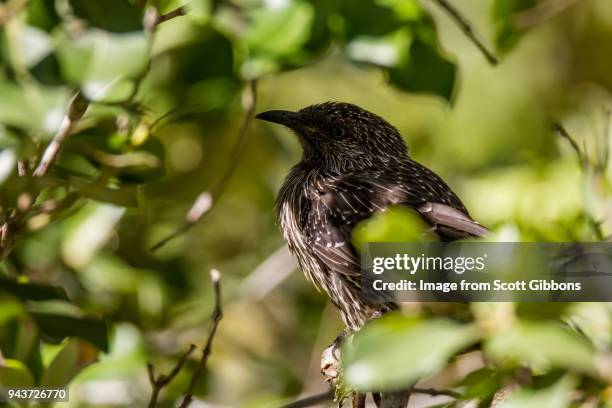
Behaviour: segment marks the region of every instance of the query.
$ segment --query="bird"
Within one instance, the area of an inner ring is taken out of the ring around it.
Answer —
[[[349,333],[359,331],[367,321],[399,308],[393,299],[374,301],[361,295],[361,267],[359,255],[351,240],[353,229],[361,222],[396,205],[403,205],[415,211],[444,242],[461,238],[484,235],[487,230],[473,219],[460,199],[439,176],[410,157],[408,148],[400,132],[383,118],[356,105],[343,102],[326,102],[309,106],[297,111],[273,110],[255,115],[257,119],[285,126],[297,136],[303,151],[302,158],[289,172],[278,194],[276,204],[278,221],[289,249],[296,256],[300,268],[314,285],[325,293],[336,307]]]

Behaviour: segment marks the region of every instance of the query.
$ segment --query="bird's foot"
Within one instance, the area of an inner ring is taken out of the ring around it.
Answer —
[[[343,332],[337,336],[333,343],[323,351],[321,359],[321,372],[325,378],[326,381],[334,384],[337,379],[338,379],[340,371],[341,351],[341,344],[347,333]]]

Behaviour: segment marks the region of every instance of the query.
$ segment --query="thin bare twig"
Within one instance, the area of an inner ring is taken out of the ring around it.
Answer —
[[[289,403],[282,406],[282,408],[302,408],[309,407],[316,404],[323,402],[332,400],[334,397],[334,393],[332,389],[328,391],[323,393],[302,398]]]
[[[192,344],[186,352],[181,357],[171,372],[167,375],[162,374],[157,377],[155,375],[155,369],[152,363],[148,363],[147,366],[148,377],[152,387],[152,391],[148,406],[150,408],[156,408],[160,392],[166,386],[176,377],[189,357],[196,348],[196,346]]]
[[[173,239],[179,236],[187,231],[207,214],[209,213],[224,192],[227,185],[234,173],[246,148],[250,126],[252,122],[256,107],[256,102],[257,84],[256,80],[251,80],[247,84],[243,92],[243,104],[245,112],[243,120],[238,133],[238,137],[230,155],[227,166],[221,176],[210,189],[199,194],[189,210],[186,214],[184,222],[173,232],[151,247],[151,251],[156,251]]]
[[[437,390],[439,389],[427,388],[414,388],[411,392],[421,394],[426,394],[432,396],[447,396],[455,399],[459,399],[464,398],[462,394],[452,390],[443,389]]]
[[[48,172],[49,168],[59,156],[62,147],[89,106],[89,101],[78,91],[70,101],[66,114],[60,127],[47,147],[40,162],[34,171],[33,176],[38,177],[42,177]]]
[[[217,269],[212,269],[210,272],[210,276],[212,281],[214,290],[215,302],[209,325],[207,341],[203,349],[201,358],[197,367],[192,377],[179,408],[187,408],[193,399],[193,391],[201,377],[207,364],[208,359],[212,351],[212,343],[218,327],[223,315],[222,313],[221,298],[220,273]]]
[[[589,164],[588,160],[583,151],[578,144],[572,137],[563,125],[559,122],[554,122],[552,125],[553,130],[555,131],[562,137],[568,141],[575,152],[581,164],[584,168],[588,168]]]
[[[465,34],[476,46],[482,53],[490,64],[494,66],[500,62],[493,52],[488,49],[468,19],[463,16],[457,9],[446,0],[433,0],[450,15]]]
[[[78,92],[72,97],[69,103],[66,114],[60,127],[45,150],[41,160],[32,175],[35,177],[41,177],[47,174],[50,167],[58,158],[64,143],[69,137],[89,106],[89,101]],[[40,192],[32,190],[29,188],[19,195],[16,208],[10,214],[0,228],[0,259],[3,259],[9,255],[13,248],[15,240],[15,236],[21,227],[24,220],[28,215]],[[18,163],[18,174],[23,177],[28,176],[29,168],[26,161]]]
[[[153,34],[159,25],[164,22],[187,14],[187,10],[184,6],[180,6],[174,10],[164,14],[158,14],[156,7],[150,7],[145,10],[143,21],[143,26],[145,33],[149,34],[149,35]]]
[[[282,406],[282,408],[305,408],[327,401],[333,400],[334,396],[334,392],[331,390],[326,392],[302,398],[289,403]],[[414,388],[411,393],[424,394],[432,396],[447,396],[455,399],[459,399],[463,398],[463,395],[455,391],[442,389],[441,390],[430,388]]]
[[[184,6],[181,6],[172,11],[158,16],[155,23],[157,25],[174,18],[186,15],[186,10]]]

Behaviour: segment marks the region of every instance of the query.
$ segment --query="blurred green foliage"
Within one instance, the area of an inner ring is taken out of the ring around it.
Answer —
[[[71,406],[144,406],[150,395],[145,363],[152,361],[159,372],[169,372],[190,344],[203,345],[213,299],[207,271],[214,266],[223,273],[224,316],[204,380],[196,389],[196,398],[226,406],[277,406],[292,399],[324,390],[318,370],[320,352],[342,330],[336,314],[295,269],[275,225],[274,196],[287,170],[299,159],[299,145],[286,131],[256,123],[250,128],[245,151],[222,197],[203,221],[156,252],[148,249],[182,223],[193,199],[220,179],[230,163],[248,99],[249,80],[258,82],[256,111],[299,108],[327,100],[348,100],[385,117],[402,131],[414,157],[443,176],[466,203],[473,217],[493,229],[493,241],[562,241],[607,239],[612,231],[610,144],[612,4],[607,0],[562,1],[480,0],[451,2],[500,54],[501,64],[493,68],[436,1],[396,0],[29,0],[0,1],[0,226],[18,213],[21,220],[2,243],[4,256],[0,268],[0,384],[5,386],[70,385]],[[484,407],[505,384],[517,385],[505,407],[552,407],[612,405],[611,376],[612,312],[608,304],[554,305],[475,304],[468,307],[448,305],[407,305],[403,316],[391,316],[364,329],[346,349],[346,383],[359,388],[397,386],[422,377],[428,386],[455,388],[463,401],[442,403],[453,407],[475,397]],[[354,236],[356,242],[424,239],[418,220],[401,207],[361,224]],[[63,120],[70,100],[78,92],[90,105],[45,177],[30,176]],[[162,395],[162,406],[172,406],[185,389],[197,364],[197,352]],[[549,128],[552,121],[561,121],[575,140],[580,153]],[[154,26],[151,19],[182,6],[187,13]],[[440,404],[435,398],[415,399],[415,407]],[[518,374],[529,367],[528,382]]]

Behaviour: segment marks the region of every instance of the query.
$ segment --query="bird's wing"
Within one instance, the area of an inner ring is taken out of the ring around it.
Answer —
[[[453,240],[467,237],[484,235],[488,230],[471,219],[462,203],[447,185],[434,173],[417,163],[409,162],[395,169],[373,170],[347,175],[324,178],[312,184],[308,192],[310,207],[302,225],[307,242],[321,261],[330,269],[354,280],[360,276],[360,262],[359,257],[352,244],[352,231],[356,224],[370,217],[373,213],[383,211],[391,205],[403,204],[412,208],[426,220],[443,240]]]

